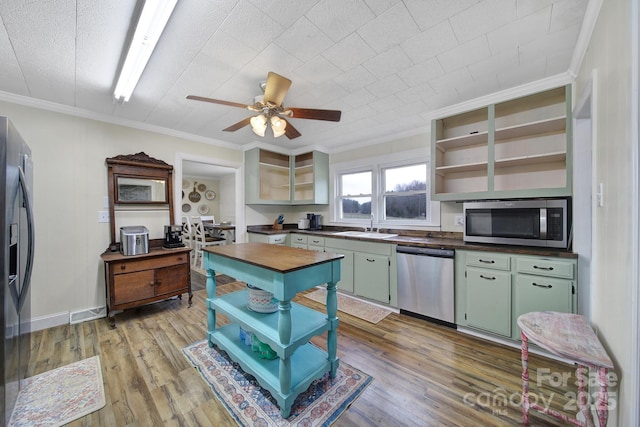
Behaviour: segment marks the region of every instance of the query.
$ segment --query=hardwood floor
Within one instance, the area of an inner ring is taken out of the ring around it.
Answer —
[[[338,356],[341,360],[373,376],[374,380],[364,392],[333,425],[342,426],[503,426],[520,424],[521,363],[519,350],[472,337],[452,329],[404,315],[392,314],[376,325],[339,312]],[[107,404],[104,408],[70,424],[77,426],[234,426],[235,422],[206,383],[183,355],[181,349],[187,345],[205,338],[206,324],[206,292],[202,289],[194,292],[193,306],[189,309],[185,300],[173,299],[116,314],[116,329],[110,329],[106,318],[34,332],[31,376],[96,354],[101,359]],[[543,368],[554,381],[566,373],[574,378],[575,367],[532,354],[530,358],[530,387],[533,398],[544,397],[557,410],[572,402],[564,396],[576,391],[572,379],[566,387],[551,387],[548,380],[537,386],[536,369]],[[532,425],[564,425],[545,416],[532,413]],[[242,288],[242,284],[233,282],[218,286],[220,295]],[[323,311],[325,306],[299,295],[295,301]],[[326,348],[323,336],[312,340],[319,347]]]

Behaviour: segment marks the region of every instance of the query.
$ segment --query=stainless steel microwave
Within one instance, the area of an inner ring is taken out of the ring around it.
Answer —
[[[465,202],[463,206],[465,222],[464,231],[464,242],[471,242],[529,246],[561,248],[568,248],[571,243],[571,204],[570,199],[538,199],[534,200],[517,200]]]

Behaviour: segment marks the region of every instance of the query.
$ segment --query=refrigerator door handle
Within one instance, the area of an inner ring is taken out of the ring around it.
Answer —
[[[19,167],[19,181],[23,196],[23,201],[27,216],[28,239],[27,246],[27,262],[26,262],[24,279],[18,299],[17,310],[18,314],[20,312],[27,296],[30,285],[33,267],[34,253],[34,230],[33,209],[25,175],[22,167]]]

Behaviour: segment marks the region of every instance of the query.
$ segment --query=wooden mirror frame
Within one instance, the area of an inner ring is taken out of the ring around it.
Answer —
[[[168,205],[168,219],[170,224],[173,213],[173,166],[168,164],[161,160],[156,159],[149,156],[143,152],[129,155],[119,155],[105,160],[108,168],[108,191],[109,203],[110,235],[111,245],[116,244],[115,210],[115,206],[120,204],[133,205],[131,204],[150,205]],[[135,202],[127,201],[123,203],[117,199],[117,182],[119,177],[162,180],[166,182],[165,188],[167,193],[166,197],[166,201],[151,201]]]

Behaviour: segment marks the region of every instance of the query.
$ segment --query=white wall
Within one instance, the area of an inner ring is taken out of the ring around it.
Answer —
[[[188,140],[4,102],[0,102],[0,114],[8,116],[32,150],[34,161],[34,199],[36,238],[34,270],[32,281],[32,314],[36,321],[36,328],[69,322],[69,312],[105,306],[104,267],[99,255],[105,251],[109,243],[109,227],[107,223],[98,223],[98,211],[104,210],[104,198],[107,194],[107,170],[104,159],[121,154],[131,154],[141,151],[172,165],[177,150],[209,158],[218,158],[228,162],[242,163],[242,152]],[[174,182],[179,189],[182,184]]]
[[[600,339],[614,361],[616,374],[621,381],[615,397],[617,404],[611,425],[623,426],[638,425],[638,377],[637,364],[638,356],[637,305],[638,282],[636,273],[638,261],[637,229],[638,219],[635,203],[638,199],[637,148],[638,140],[632,129],[637,125],[637,117],[632,117],[633,105],[637,103],[638,93],[632,90],[632,79],[639,79],[632,74],[633,62],[638,60],[637,44],[633,43],[632,30],[637,29],[637,13],[633,14],[632,5],[635,0],[611,0],[604,1],[577,79],[576,92],[582,94],[592,75],[592,71],[596,69],[593,118],[596,130],[594,137],[595,164],[593,165],[596,183],[604,183],[604,206],[595,208],[593,219],[595,228],[593,257],[592,264],[595,274],[591,287],[591,319]]]

